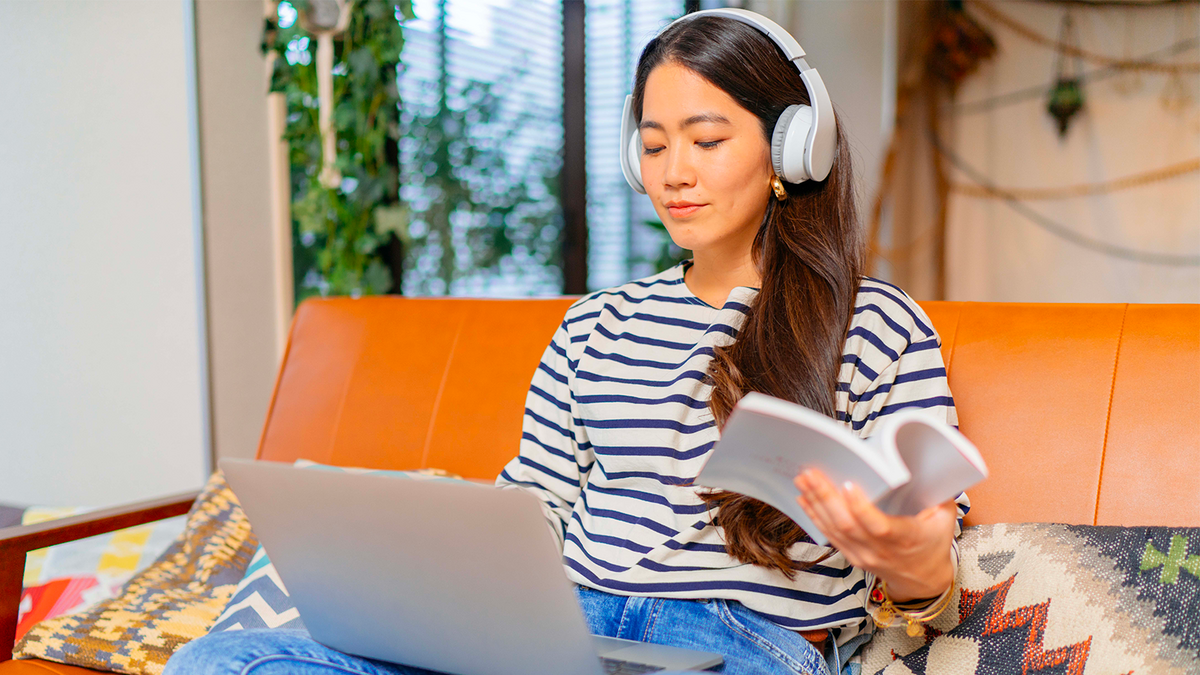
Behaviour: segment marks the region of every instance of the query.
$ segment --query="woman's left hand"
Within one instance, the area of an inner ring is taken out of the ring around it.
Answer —
[[[857,486],[847,483],[838,489],[818,470],[811,469],[803,472],[794,479],[801,492],[798,502],[810,518],[852,565],[873,573],[887,582],[888,594],[896,602],[940,596],[950,585],[954,574],[951,550],[957,515],[955,503],[950,501],[929,508],[914,516],[891,516],[880,511]]]

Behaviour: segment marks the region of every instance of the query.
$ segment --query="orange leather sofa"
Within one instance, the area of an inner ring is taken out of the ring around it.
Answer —
[[[1039,521],[1108,525],[1200,525],[1200,305],[1040,304],[921,302],[938,330],[963,432],[977,444],[991,468],[991,478],[970,492],[973,505],[967,523]],[[297,312],[258,450],[259,459],[287,462],[300,458],[339,465],[394,469],[439,468],[468,477],[491,479],[517,451],[525,393],[537,362],[572,299],[508,300],[372,298],[307,301]],[[0,530],[0,640],[4,659],[12,642],[21,571],[5,564],[16,552],[182,513],[193,494],[36,526]],[[90,671],[33,660],[0,662],[0,675],[82,673]]]

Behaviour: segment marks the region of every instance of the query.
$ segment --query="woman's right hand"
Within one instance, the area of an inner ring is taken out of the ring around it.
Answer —
[[[955,503],[950,501],[928,508],[914,516],[894,516],[881,512],[856,485],[847,483],[839,489],[818,470],[809,469],[796,476],[795,483],[801,492],[798,502],[812,520],[851,565],[872,573],[887,583],[888,595],[895,603],[940,596],[953,582],[954,570],[951,552],[957,514]]]

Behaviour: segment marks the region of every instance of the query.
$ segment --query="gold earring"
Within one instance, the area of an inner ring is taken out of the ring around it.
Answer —
[[[776,175],[771,178],[770,184],[775,197],[780,201],[784,201],[788,198],[788,194],[783,183],[779,177]]]

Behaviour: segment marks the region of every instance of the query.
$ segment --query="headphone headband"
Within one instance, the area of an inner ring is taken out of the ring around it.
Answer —
[[[667,26],[664,31],[674,25],[680,23],[704,16],[716,16],[733,19],[752,26],[768,36],[784,53],[788,60],[794,62],[805,57],[806,53],[795,38],[781,26],[769,18],[762,15],[748,10],[735,8],[719,8],[699,11],[684,15]],[[807,68],[806,63],[802,69]]]
[[[787,59],[795,65],[808,94],[811,105],[794,105],[787,108],[776,123],[771,146],[772,163],[776,174],[785,182],[798,183],[808,180],[822,181],[829,175],[836,152],[836,125],[833,107],[822,79],[817,70],[806,63],[804,50],[793,36],[771,19],[748,10],[733,8],[721,8],[700,11],[684,15],[667,26],[664,31],[678,23],[704,16],[715,16],[739,21],[761,31],[780,48]],[[632,96],[626,96],[621,128],[621,167],[626,180],[636,192],[645,193],[640,174],[640,138],[632,106]]]

